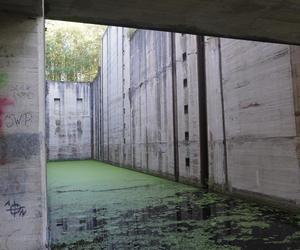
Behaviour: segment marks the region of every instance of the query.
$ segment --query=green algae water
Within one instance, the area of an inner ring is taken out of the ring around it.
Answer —
[[[48,163],[48,201],[50,234],[52,249],[80,250],[85,249],[209,249],[300,249],[300,216],[292,216],[281,211],[264,206],[207,192],[200,189],[129,170],[116,167],[95,161],[65,161]]]

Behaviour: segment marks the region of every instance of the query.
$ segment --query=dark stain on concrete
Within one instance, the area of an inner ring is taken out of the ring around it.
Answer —
[[[40,136],[41,135],[37,134],[15,133],[17,134],[6,135],[2,135],[0,138],[0,158],[2,161],[11,162],[15,159],[30,159],[33,155],[37,155],[39,154],[40,146]]]
[[[240,106],[241,109],[248,109],[248,108],[261,106],[262,105],[256,102],[251,102],[253,103],[250,103],[244,106]]]

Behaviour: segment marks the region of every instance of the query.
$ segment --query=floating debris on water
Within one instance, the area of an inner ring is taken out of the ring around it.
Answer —
[[[65,162],[52,162],[48,164],[48,192],[50,229],[52,249],[56,250],[105,249],[299,249],[300,243],[300,216],[293,216],[279,210],[206,191],[160,178],[94,161],[69,161]]]

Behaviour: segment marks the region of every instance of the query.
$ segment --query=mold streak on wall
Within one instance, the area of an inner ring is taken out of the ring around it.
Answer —
[[[47,136],[48,152],[48,160],[90,159],[92,154],[91,150],[92,144],[92,126],[91,122],[92,112],[91,87],[90,83],[57,82],[47,81],[47,94],[46,98],[48,118],[47,121],[48,132]]]

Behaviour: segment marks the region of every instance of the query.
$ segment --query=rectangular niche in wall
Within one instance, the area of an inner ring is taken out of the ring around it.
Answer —
[[[77,98],[77,102],[76,105],[77,109],[77,113],[78,115],[82,115],[84,110],[83,109],[83,99],[81,98]]]
[[[184,105],[184,114],[188,114],[189,110],[189,109],[188,105]]]
[[[60,103],[60,98],[54,98],[54,114],[59,115],[60,115],[61,108]]]

